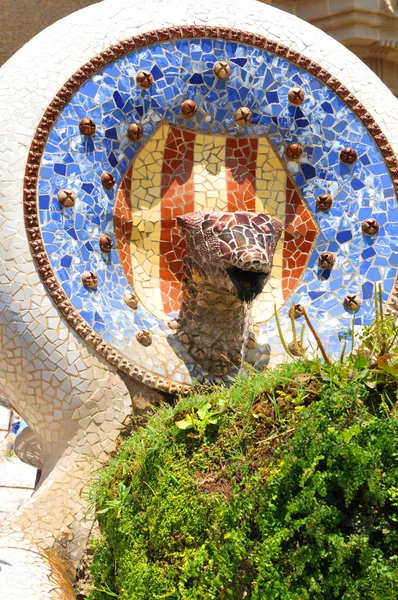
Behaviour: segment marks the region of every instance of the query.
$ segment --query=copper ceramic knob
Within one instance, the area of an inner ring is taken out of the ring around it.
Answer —
[[[196,103],[194,100],[188,99],[182,103],[181,108],[181,112],[186,119],[191,118],[195,116],[197,112],[198,108]]]
[[[180,320],[175,318],[176,319],[173,319],[168,322],[168,326],[171,330],[176,331],[179,329],[180,325]]]
[[[348,164],[353,164],[357,159],[357,153],[355,149],[351,147],[346,147],[341,150],[340,155],[340,159],[343,163]]]
[[[303,91],[299,86],[291,88],[288,92],[288,99],[290,103],[296,105],[300,105],[303,103],[305,96]]]
[[[235,115],[235,123],[239,125],[240,126],[246,125],[250,123],[252,119],[252,112],[249,107],[245,107],[243,106],[236,110]]]
[[[217,61],[214,66],[213,69],[214,74],[218,79],[223,80],[227,79],[229,77],[230,73],[230,66],[228,62],[224,61]]]
[[[80,133],[86,136],[93,136],[96,130],[96,126],[94,122],[91,118],[86,117],[86,118],[81,119],[79,123],[79,127]]]
[[[101,176],[101,182],[104,188],[109,190],[112,189],[115,184],[115,178],[111,173],[107,172],[103,172]]]
[[[303,152],[303,150],[302,146],[298,143],[292,143],[287,146],[286,151],[286,155],[289,159],[294,160],[296,160],[300,158]]]
[[[333,203],[332,195],[328,194],[322,194],[317,198],[316,202],[316,206],[317,210],[321,211],[325,211],[330,209]]]
[[[99,245],[102,252],[106,253],[110,253],[113,247],[113,242],[111,237],[105,234],[101,234],[100,238],[99,239]]]
[[[352,312],[356,312],[361,307],[362,301],[360,297],[356,294],[351,294],[353,295],[348,295],[344,298],[343,303],[344,308],[349,311]]]
[[[326,251],[327,252],[323,252],[319,255],[318,262],[319,267],[324,270],[328,270],[333,268],[335,261],[335,257],[333,253]]]
[[[303,355],[304,350],[299,340],[297,340],[297,342],[292,341],[288,344],[288,348],[292,355],[298,357]]]
[[[136,338],[138,342],[142,345],[146,347],[150,346],[152,343],[152,335],[150,331],[148,330],[141,330],[136,333]]]
[[[96,274],[90,271],[84,271],[81,277],[82,284],[89,289],[93,289],[97,288],[98,280]]]
[[[301,304],[295,304],[294,307],[294,318],[297,319],[301,318],[303,315],[304,314],[303,307]]]
[[[133,309],[137,309],[139,304],[137,296],[134,293],[130,292],[125,292],[127,293],[123,294],[123,299],[127,306],[128,306]]]
[[[150,88],[153,83],[153,77],[151,73],[147,71],[142,70],[137,73],[136,78],[136,84],[145,89],[146,89]]]
[[[142,138],[143,134],[143,129],[141,125],[133,123],[128,128],[127,134],[128,138],[132,141],[138,141]]]
[[[363,234],[369,236],[375,236],[379,232],[380,226],[377,220],[373,218],[368,218],[363,221],[361,225]]]
[[[76,195],[72,190],[68,189],[63,189],[58,192],[58,200],[61,206],[67,208],[74,206],[77,197]]]

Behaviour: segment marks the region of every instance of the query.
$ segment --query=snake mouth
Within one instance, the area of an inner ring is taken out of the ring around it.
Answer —
[[[237,292],[238,299],[242,302],[252,302],[262,291],[269,275],[268,273],[243,270],[236,267],[227,268],[226,271]]]

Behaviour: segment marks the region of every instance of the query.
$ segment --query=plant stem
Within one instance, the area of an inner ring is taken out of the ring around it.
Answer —
[[[260,440],[260,441],[256,443],[261,444],[263,444],[268,442],[272,440],[283,436],[293,432],[297,427],[294,427],[290,429],[278,434],[275,434],[271,436],[264,440]]]
[[[384,327],[384,319],[383,306],[382,287],[380,283],[378,287],[379,303],[379,308],[380,320],[383,327]]]
[[[294,304],[293,302],[289,310],[289,315],[291,323],[292,332],[294,349],[298,355],[302,355],[303,353],[302,348],[300,348],[300,343],[298,342],[297,335],[296,325],[294,315]]]
[[[329,357],[326,352],[324,347],[318,335],[309,318],[305,308],[303,306],[303,315],[307,324],[309,327],[316,341],[318,347],[324,359],[327,364],[332,365],[332,363]]]
[[[346,342],[345,340],[343,346],[340,356],[340,363],[342,366],[344,359],[346,347]]]
[[[377,287],[375,284],[374,291],[374,295],[375,313],[375,323],[376,327],[378,326],[380,317],[378,307],[378,298]]]
[[[291,351],[290,351],[283,335],[278,313],[277,311],[276,304],[274,304],[274,313],[277,327],[279,336],[283,347],[285,351],[289,356],[293,358],[294,357]]]
[[[304,354],[304,340],[305,326],[305,322],[304,322],[301,329],[300,336],[300,345]]]

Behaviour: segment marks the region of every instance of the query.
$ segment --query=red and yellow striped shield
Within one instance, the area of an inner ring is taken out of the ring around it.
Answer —
[[[129,167],[118,191],[114,217],[115,230],[120,258],[127,277],[141,301],[152,312],[159,317],[179,311],[185,243],[176,223],[176,216],[195,211],[238,211],[265,212],[280,219],[284,226],[284,234],[278,244],[271,279],[255,303],[254,317],[257,322],[266,321],[271,315],[274,303],[279,307],[285,303],[301,277],[317,235],[318,229],[310,211],[297,192],[292,181],[265,137],[228,137],[198,134],[163,124],[143,147]]]

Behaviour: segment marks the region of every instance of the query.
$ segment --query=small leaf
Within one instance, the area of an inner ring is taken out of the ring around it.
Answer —
[[[111,507],[109,507],[99,510],[96,511],[96,514],[105,514],[111,510]]]
[[[369,362],[367,357],[363,355],[359,354],[357,354],[356,358],[355,356],[355,361],[353,365],[353,369],[360,370],[368,368],[367,367]]]
[[[126,492],[128,489],[123,482],[119,482],[118,487],[119,496],[121,496],[126,493]]]
[[[183,420],[175,422],[175,425],[180,429],[184,430],[188,429],[193,428],[193,423],[191,418],[189,417],[190,418],[186,418]]]
[[[375,389],[377,385],[377,382],[371,381],[366,381],[365,383],[366,387],[367,387],[371,389]]]
[[[211,407],[211,403],[210,402],[206,402],[200,406],[197,410],[198,417],[202,420],[205,418],[208,412]]]

